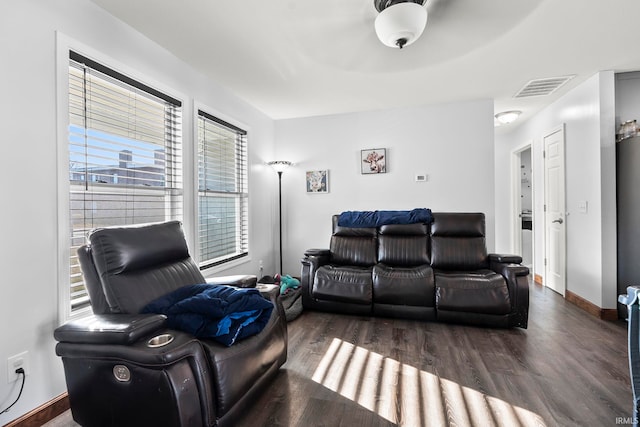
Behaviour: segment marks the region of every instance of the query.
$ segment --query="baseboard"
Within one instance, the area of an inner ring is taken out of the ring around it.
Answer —
[[[534,283],[535,283],[539,285],[543,285],[543,280],[541,275],[535,274],[534,275]]]
[[[70,408],[68,395],[66,392],[36,408],[19,418],[5,425],[4,427],[38,427],[58,416]]]
[[[567,290],[565,293],[565,299],[570,303],[574,304],[588,313],[603,320],[614,321],[618,319],[617,309],[603,309],[583,298],[572,292]]]

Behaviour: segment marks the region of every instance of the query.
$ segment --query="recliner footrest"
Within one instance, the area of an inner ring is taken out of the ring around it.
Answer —
[[[511,307],[508,288],[505,279],[500,275],[489,270],[479,270],[468,272],[436,272],[436,302],[437,310],[451,311],[456,312],[478,313],[500,315],[510,313]]]
[[[359,304],[370,305],[372,302],[372,268],[366,267],[338,266],[327,265],[319,268],[316,273],[315,282],[311,291],[311,296],[316,299]]]

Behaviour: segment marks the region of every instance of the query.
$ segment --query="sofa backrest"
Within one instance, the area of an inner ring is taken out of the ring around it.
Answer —
[[[373,266],[377,261],[376,257],[377,243],[377,228],[362,228],[342,227],[338,225],[339,214],[332,217],[333,229],[330,243],[331,263],[344,265],[367,266]]]
[[[474,270],[488,267],[488,259],[485,235],[485,217],[483,213],[433,213],[433,221],[431,225],[431,264],[433,268],[445,270]]]
[[[429,229],[427,225],[423,223],[416,223],[414,224],[393,224],[380,226],[378,230],[379,235],[378,240],[378,261],[391,266],[406,267],[411,267],[419,265],[429,264]]]
[[[146,304],[163,295],[183,286],[206,282],[200,271],[190,256],[180,221],[170,221],[164,223],[104,228],[98,229],[91,232],[88,245],[80,248],[81,264],[86,281],[95,314],[114,313],[122,313],[137,314]]]

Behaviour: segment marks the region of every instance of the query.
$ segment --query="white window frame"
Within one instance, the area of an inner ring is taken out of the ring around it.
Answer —
[[[219,119],[245,131],[248,139],[247,144],[247,195],[248,193],[247,208],[250,214],[251,210],[251,205],[250,160],[250,140],[251,130],[249,126],[201,102],[194,100],[192,112],[193,133],[193,161],[192,165],[194,173],[193,176],[193,206],[194,242],[193,251],[196,262],[200,264],[201,260],[200,247],[198,239],[199,222],[198,189],[199,191],[198,172],[198,111],[200,110]],[[251,238],[252,234],[251,227],[251,219],[249,215],[247,227],[248,227],[248,255],[240,258],[229,260],[217,265],[202,269],[203,276],[208,277],[229,269],[251,262],[252,248]]]
[[[191,146],[188,142],[193,140],[190,126],[183,126],[189,119],[185,97],[170,88],[112,58],[57,31],[56,36],[56,87],[57,137],[57,195],[58,205],[57,212],[58,218],[57,247],[58,318],[60,325],[70,320],[87,316],[93,313],[90,306],[71,312],[69,265],[70,253],[69,238],[70,234],[69,223],[69,208],[70,196],[68,138],[69,114],[69,52],[74,51],[113,69],[181,101],[183,106],[182,126],[183,164],[182,176],[183,188],[183,223],[188,244],[193,241],[193,223],[189,219],[193,217],[192,204],[193,183],[189,177],[193,176]]]

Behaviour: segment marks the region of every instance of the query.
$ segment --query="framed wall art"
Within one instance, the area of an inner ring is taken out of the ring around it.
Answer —
[[[361,150],[361,174],[375,174],[386,173],[386,162],[387,160],[386,149],[382,148],[375,149],[367,149]]]
[[[306,189],[307,193],[329,193],[329,175],[328,170],[316,170],[314,171],[306,171]]]

